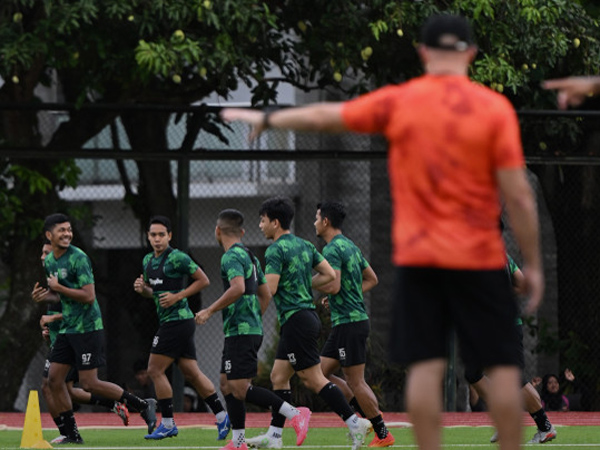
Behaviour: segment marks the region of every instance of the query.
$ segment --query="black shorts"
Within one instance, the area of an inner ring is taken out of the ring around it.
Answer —
[[[366,355],[367,341],[369,334],[370,328],[368,319],[363,321],[343,324],[333,327],[329,336],[321,352],[321,356],[339,360],[341,367],[349,367],[364,364],[366,363]]]
[[[196,326],[194,319],[179,320],[172,321],[161,324],[153,340],[152,344],[151,353],[167,356],[176,360],[180,358],[191,359],[196,360],[196,352],[194,338]]]
[[[318,339],[321,328],[321,322],[315,310],[301,310],[291,316],[281,328],[280,333],[280,339],[276,353],[276,359],[288,360],[295,371],[303,370],[320,363],[320,355],[318,347]]]
[[[74,366],[78,370],[91,370],[105,365],[104,346],[104,329],[96,331],[78,334],[59,334],[56,339],[49,356],[49,361],[52,362]]]
[[[77,368],[71,367],[65,379],[65,382],[67,383],[71,382],[76,383],[80,380],[79,379]],[[42,375],[43,379],[47,379],[49,374],[50,363],[49,359],[46,359]]]
[[[393,361],[405,364],[436,358],[443,358],[447,356],[449,334],[452,329],[456,330],[463,361],[467,367],[487,367],[499,365],[519,365],[518,349],[519,341],[515,320],[518,314],[516,301],[505,270],[454,270],[413,267],[397,267],[396,272],[396,285],[394,291],[394,306],[391,348]]]
[[[263,335],[242,335],[238,336],[233,336],[225,338],[222,358],[221,373],[225,374],[228,380],[247,379],[253,378],[257,375],[258,359],[257,355],[263,339]]]

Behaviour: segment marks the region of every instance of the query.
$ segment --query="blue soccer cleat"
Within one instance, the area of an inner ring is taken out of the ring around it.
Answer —
[[[152,433],[145,436],[145,439],[152,440],[160,440],[169,437],[174,437],[178,435],[178,430],[176,426],[169,428],[166,427],[161,423]]]
[[[225,440],[231,428],[231,422],[230,422],[228,414],[226,414],[225,418],[223,421],[219,422],[216,423],[218,432],[218,435],[217,440]]]

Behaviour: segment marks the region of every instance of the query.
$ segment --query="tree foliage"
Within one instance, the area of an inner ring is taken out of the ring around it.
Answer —
[[[427,16],[441,11],[460,12],[471,18],[480,52],[470,74],[477,81],[506,94],[517,107],[538,108],[553,106],[553,95],[538,88],[542,79],[561,75],[599,73],[600,56],[599,33],[593,1],[560,0],[369,0],[362,2],[343,0],[126,0],[3,0],[0,4],[0,76],[5,82],[0,88],[0,103],[38,103],[37,86],[57,86],[64,101],[80,106],[87,103],[136,103],[191,104],[215,93],[226,98],[241,82],[251,86],[252,104],[260,106],[277,102],[279,83],[289,83],[301,89],[332,89],[353,95],[384,84],[400,82],[422,73],[415,50],[419,27]],[[78,170],[72,161],[37,161],[3,158],[0,162],[0,230],[5,237],[0,257],[11,264],[10,287],[0,335],[3,361],[12,357],[6,353],[14,344],[16,330],[34,330],[38,311],[32,305],[21,309],[15,305],[29,305],[30,280],[25,270],[37,256],[38,243],[32,239],[40,232],[40,218],[59,207],[57,190],[76,185]],[[0,109],[0,147],[76,148],[114,121],[118,113],[110,111],[92,116],[78,109],[50,135],[43,133],[35,111]],[[132,147],[149,152],[165,149],[167,118],[157,115],[145,119],[121,117]],[[165,176],[163,185],[149,183],[160,173],[171,173],[162,166],[140,163],[140,190],[136,197],[131,193],[131,205],[140,218],[149,214],[149,198],[156,198],[156,192],[170,192],[171,180]],[[216,132],[215,118],[203,113],[188,124],[188,130]],[[10,398],[0,400],[0,407],[10,407]],[[173,201],[173,197],[161,196],[165,204]],[[27,351],[14,357],[27,359]],[[13,385],[6,391],[13,396]]]

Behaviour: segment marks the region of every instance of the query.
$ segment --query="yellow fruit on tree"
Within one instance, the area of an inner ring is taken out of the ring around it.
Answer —
[[[340,82],[342,79],[343,78],[341,73],[339,72],[335,72],[333,75],[333,77],[336,82]]]
[[[175,73],[172,77],[172,81],[177,84],[180,84],[182,80],[180,75],[176,74]]]

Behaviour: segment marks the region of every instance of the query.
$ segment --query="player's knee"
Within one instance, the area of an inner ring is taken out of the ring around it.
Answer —
[[[475,384],[480,381],[483,377],[483,372],[481,369],[477,368],[467,367],[465,370],[465,378],[469,384]]]

